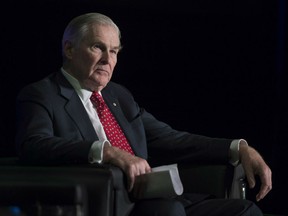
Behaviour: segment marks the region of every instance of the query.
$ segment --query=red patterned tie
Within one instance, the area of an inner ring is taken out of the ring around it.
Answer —
[[[103,126],[105,132],[108,139],[112,145],[120,148],[134,155],[133,151],[120,127],[112,113],[110,111],[108,107],[102,97],[98,92],[93,92],[90,98],[90,99],[92,103],[96,108],[99,118]]]

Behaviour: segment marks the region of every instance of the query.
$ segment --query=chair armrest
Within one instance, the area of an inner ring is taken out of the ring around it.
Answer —
[[[246,178],[244,170],[242,165],[240,164],[234,168],[234,173],[231,188],[229,198],[247,199],[246,198]]]
[[[54,201],[56,200],[63,195],[58,194],[56,189],[61,187],[61,191],[65,191],[70,186],[75,186],[76,190],[80,187],[84,189],[87,195],[88,209],[89,215],[112,216],[114,209],[114,201],[113,176],[111,172],[108,168],[98,167],[86,165],[72,166],[32,166],[20,165],[16,163],[13,163],[13,158],[8,164],[9,159],[4,159],[0,158],[0,188],[2,184],[3,194],[7,188],[12,190],[14,185],[19,185],[14,189],[21,188],[20,192],[31,188],[36,195],[34,197],[38,197],[36,201],[46,202],[47,203],[51,201],[48,195],[51,195],[52,189],[54,190]],[[34,196],[26,194],[28,195],[21,198],[25,199],[26,198],[30,199]],[[46,196],[40,193],[46,193]],[[51,190],[45,190],[50,188]],[[10,188],[9,184],[12,185]]]
[[[240,186],[242,182],[239,180],[244,178],[244,173],[241,165],[234,167],[231,165],[198,165],[194,166],[188,165],[179,165],[179,172],[184,188],[184,192],[210,194],[218,198],[243,198],[242,190]]]
[[[42,191],[44,193],[51,194],[52,190],[46,190],[53,188],[56,197],[58,196],[56,188],[62,187],[63,191],[72,189],[70,187],[77,189],[73,193],[80,187],[84,194],[87,194],[88,209],[89,215],[106,216],[116,216],[129,215],[132,209],[134,204],[129,198],[126,187],[126,179],[123,173],[119,168],[109,165],[89,165],[89,164],[73,166],[42,166],[20,165],[12,159],[4,159],[0,158],[0,194],[2,189],[12,189],[14,185],[18,185],[24,190],[31,188],[35,191],[42,192],[38,186],[43,186]],[[242,166],[235,167],[228,165],[201,165],[197,166],[183,165],[178,164],[179,172],[184,188],[184,192],[211,194],[219,198],[245,198],[245,188],[243,189],[243,185],[244,174]],[[45,201],[45,196],[41,196],[41,201]]]

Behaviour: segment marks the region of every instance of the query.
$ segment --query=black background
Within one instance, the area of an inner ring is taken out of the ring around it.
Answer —
[[[113,80],[122,83],[133,92],[138,103],[159,118],[177,129],[215,137],[244,138],[261,153],[273,171],[273,191],[258,205],[267,213],[287,214],[286,200],[287,190],[286,180],[288,159],[287,142],[287,54],[287,12],[285,0],[273,1],[269,0],[215,1],[211,0],[145,1],[120,0],[116,1],[78,0],[47,0],[43,1],[10,1],[1,3],[1,27],[0,31],[1,47],[0,73],[1,85],[1,156],[14,155],[14,104],[17,93],[25,85],[58,70],[61,65],[61,39],[64,28],[73,17],[88,12],[101,12],[111,17],[118,25],[122,32],[122,43],[124,47],[119,56],[118,63],[114,72]],[[258,188],[249,191],[248,198],[253,200]]]

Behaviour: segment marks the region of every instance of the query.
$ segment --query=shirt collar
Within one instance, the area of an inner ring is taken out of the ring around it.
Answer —
[[[61,67],[61,71],[62,73],[69,82],[73,87],[77,93],[80,98],[85,102],[88,102],[86,101],[90,100],[91,94],[92,96],[92,91],[90,91],[86,89],[82,88],[80,83],[77,79],[67,72],[62,68]]]

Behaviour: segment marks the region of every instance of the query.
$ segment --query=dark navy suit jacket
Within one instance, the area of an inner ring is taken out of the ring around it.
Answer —
[[[16,145],[21,159],[28,162],[47,163],[88,163],[88,153],[93,142],[98,139],[90,120],[82,103],[75,90],[66,79],[61,72],[57,72],[40,81],[31,84],[23,88],[18,95],[16,104],[17,112],[16,124],[17,128]],[[164,164],[178,162],[200,163],[202,162],[227,163],[229,159],[229,147],[232,140],[219,138],[212,138],[175,130],[165,123],[158,120],[144,109],[139,107],[132,95],[126,88],[113,82],[109,82],[107,86],[101,91],[104,99],[115,116],[128,139],[136,155],[145,159],[152,164]]]

